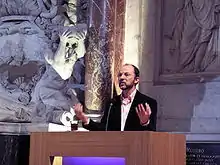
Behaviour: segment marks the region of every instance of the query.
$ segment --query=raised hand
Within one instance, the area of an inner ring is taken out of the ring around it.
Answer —
[[[70,37],[74,35],[72,34],[71,36],[72,31],[68,28],[69,29],[64,30],[64,32],[59,35],[60,39],[60,42],[67,43]]]
[[[45,53],[45,58],[47,61],[55,70],[61,77],[63,80],[67,80],[72,74],[75,62],[80,58],[83,57],[86,51],[84,43],[84,40],[86,36],[87,29],[87,25],[85,24],[78,24],[78,25],[67,27],[65,27],[65,29],[60,35],[60,42],[57,50],[55,54],[49,53]]]
[[[151,109],[149,105],[146,103],[145,102],[146,109],[143,104],[139,104],[136,108],[136,112],[140,120],[140,123],[143,125],[148,123],[150,118],[151,113]]]
[[[79,103],[77,105],[76,103],[73,107],[76,117],[84,123],[88,123],[88,118],[83,111],[83,105]]]
[[[60,36],[60,42],[63,43],[76,44],[74,43],[80,42],[86,38],[86,27],[83,27],[86,25],[81,24],[83,25],[77,25],[73,27],[70,27],[72,26],[66,28],[59,36]],[[83,29],[80,29],[81,28]]]

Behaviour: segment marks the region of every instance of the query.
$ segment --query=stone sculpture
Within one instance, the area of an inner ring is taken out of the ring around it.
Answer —
[[[71,0],[67,1],[63,0],[1,0],[0,4],[0,77],[1,81],[0,86],[0,122],[53,122],[60,123],[60,114],[70,111],[70,106],[78,101],[75,90],[71,89],[75,86],[69,83],[82,83],[82,80],[77,80],[74,76],[73,66],[82,62],[85,54],[84,41],[86,33],[86,26],[83,19],[87,17],[81,16],[80,22],[77,15],[81,15],[80,8],[85,10],[87,1]],[[83,84],[79,84],[76,88],[82,88]],[[62,70],[64,66],[65,70]]]
[[[176,68],[173,72],[179,73],[186,72],[204,72],[216,60],[218,53],[218,44],[219,40],[218,36],[219,30],[219,10],[220,0],[183,0],[181,7],[177,9],[176,19],[174,22],[172,31],[169,37],[172,42],[170,49],[170,54],[177,57],[177,63],[178,68]]]

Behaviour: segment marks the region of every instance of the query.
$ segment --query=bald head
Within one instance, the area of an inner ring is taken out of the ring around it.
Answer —
[[[139,77],[140,75],[140,71],[139,70],[135,65],[131,64],[125,64],[122,66],[129,66],[133,67],[133,70],[136,77]]]

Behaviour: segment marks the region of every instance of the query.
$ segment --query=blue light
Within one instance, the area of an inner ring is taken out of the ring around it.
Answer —
[[[63,157],[63,165],[125,165],[125,158],[117,157]]]

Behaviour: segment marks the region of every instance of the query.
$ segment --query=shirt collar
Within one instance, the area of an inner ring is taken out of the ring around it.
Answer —
[[[130,101],[128,102],[132,102],[134,98],[137,91],[137,89],[136,89],[126,98],[123,97],[121,93],[121,100],[123,101],[125,99],[129,99]]]
[[[130,96],[132,100],[132,102],[134,98],[137,90],[136,88],[129,96]]]

